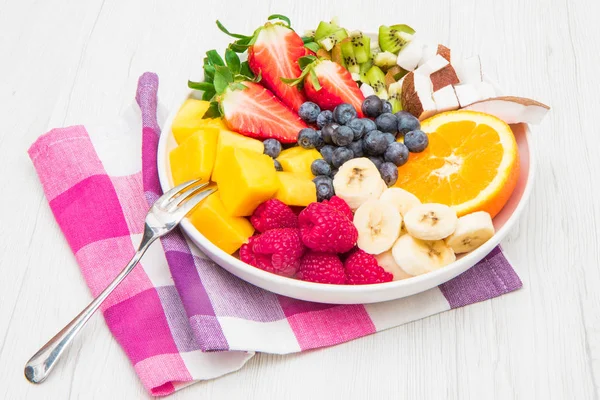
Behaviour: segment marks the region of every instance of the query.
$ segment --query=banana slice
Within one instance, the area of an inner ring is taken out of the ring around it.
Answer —
[[[381,194],[380,199],[382,201],[387,202],[395,206],[400,214],[404,217],[409,210],[416,206],[421,204],[421,202],[416,196],[409,192],[403,189],[399,188],[391,187],[393,188],[388,188]]]
[[[379,254],[390,249],[400,234],[402,221],[402,217],[391,204],[385,203],[379,200],[368,200],[359,207],[355,212],[353,222],[358,232],[357,246],[364,251],[371,254]]]
[[[393,280],[398,280],[407,279],[413,276],[403,270],[396,262],[394,258],[391,250],[389,250],[375,256],[378,263],[383,269],[393,275]]]
[[[448,206],[442,204],[432,203],[417,205],[407,212],[404,218],[404,222],[407,232],[415,238],[425,240],[440,240],[449,236],[455,231],[457,223],[457,216],[455,211]]]
[[[490,214],[483,211],[479,211],[463,216],[458,219],[457,226],[455,232],[446,239],[446,244],[452,248],[456,254],[469,252],[479,247],[494,235],[495,231]]]
[[[362,157],[350,160],[344,163],[339,169],[333,180],[333,184],[336,195],[341,198],[349,205],[352,210],[356,210],[365,202],[372,199],[378,199],[382,192],[386,187],[385,183],[381,177],[379,172],[374,163],[367,158]]]
[[[451,247],[447,246],[444,240],[426,241],[415,238],[407,234],[401,236],[392,247],[392,254],[394,259],[401,269],[407,273],[414,276],[424,274],[443,267],[455,261],[456,257]]]

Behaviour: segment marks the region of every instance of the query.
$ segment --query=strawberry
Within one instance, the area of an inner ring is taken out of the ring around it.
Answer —
[[[244,135],[261,139],[274,138],[283,143],[292,143],[296,142],[299,131],[307,126],[298,115],[287,107],[271,92],[256,82],[261,77],[255,77],[250,70],[247,62],[241,63],[239,58],[233,50],[228,48],[225,53],[225,61],[213,50],[208,51],[204,66],[205,76],[205,82],[187,82],[190,88],[204,91],[203,99],[211,101],[211,105],[202,118],[211,118],[223,116],[228,127],[233,130]]]
[[[297,62],[300,57],[310,54],[310,50],[306,49],[302,39],[290,26],[289,19],[280,15],[270,16],[268,20],[279,19],[284,22],[268,22],[254,32],[252,36],[245,36],[228,32],[218,20],[217,26],[225,33],[238,39],[231,47],[234,51],[241,51],[248,50],[248,65],[254,74],[261,77],[261,83],[270,90],[286,105],[296,112],[306,99],[300,88],[288,86],[279,78],[297,78],[302,72]]]
[[[314,57],[307,56],[300,60],[300,66],[304,65],[304,69],[302,75],[296,79],[283,79],[283,81],[294,86],[302,83],[304,88],[305,93],[308,99],[319,105],[321,109],[332,110],[338,105],[342,103],[350,103],[356,110],[359,118],[364,117],[361,108],[365,97],[352,77],[349,71],[341,65],[335,62],[323,59],[319,60]]]
[[[219,97],[220,107],[227,125],[231,129],[243,135],[262,139],[273,138],[283,143],[296,143],[299,130],[307,127],[297,114],[292,111],[279,101],[270,91],[259,84],[248,81],[230,84]]]

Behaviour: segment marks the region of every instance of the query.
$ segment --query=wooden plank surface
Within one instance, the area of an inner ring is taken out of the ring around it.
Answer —
[[[434,399],[598,399],[600,388],[600,203],[596,186],[600,170],[598,121],[600,76],[600,27],[597,14],[597,0],[494,0],[354,1],[194,1],[104,0],[39,2],[31,0],[1,0],[0,7],[0,187],[4,187],[0,207],[0,395],[5,399],[138,398],[147,396],[125,356],[99,316],[94,317],[50,379],[42,386],[29,385],[22,376],[22,365],[36,349],[86,305],[90,298],[72,255],[51,214],[26,151],[35,138],[53,126],[108,121],[131,105],[138,76],[148,70],[160,74],[160,101],[169,109],[185,88],[185,79],[199,77],[202,53],[210,48],[222,48],[229,40],[214,27],[217,17],[234,31],[249,32],[273,12],[289,15],[297,28],[313,27],[322,19],[337,15],[344,26],[373,31],[381,23],[409,23],[427,40],[441,42],[466,54],[481,54],[485,71],[499,82],[508,93],[531,97],[550,104],[554,110],[534,131],[538,174],[531,199],[518,226],[502,244],[524,282],[524,289],[507,296],[438,315],[332,348],[291,356],[258,355],[240,372],[189,387],[170,398],[255,399],[351,398],[355,399],[415,398]]]

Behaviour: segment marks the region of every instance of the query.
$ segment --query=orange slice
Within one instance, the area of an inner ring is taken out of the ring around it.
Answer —
[[[502,209],[515,187],[519,173],[519,161],[516,141],[510,127],[503,121],[489,114],[464,110],[458,110],[439,114],[422,122],[421,129],[428,134],[429,144],[426,150],[421,153],[411,153],[408,162],[398,169],[399,177],[395,186],[400,187],[414,194],[424,203],[442,203],[453,207],[460,216],[476,211],[486,211],[493,217]]]

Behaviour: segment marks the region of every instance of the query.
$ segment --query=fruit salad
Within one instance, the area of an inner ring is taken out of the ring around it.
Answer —
[[[495,234],[493,219],[511,197],[519,175],[519,154],[510,123],[539,123],[550,108],[534,100],[498,94],[495,86],[485,79],[479,57],[465,57],[443,45],[422,43],[410,25],[381,25],[376,36],[342,27],[337,20],[320,22],[316,28],[299,35],[292,27],[289,18],[274,14],[250,35],[232,33],[218,20],[217,27],[235,40],[222,52],[210,49],[203,61],[204,81],[187,83],[202,95],[188,98],[174,118],[171,129],[177,145],[169,155],[173,185],[193,179],[214,182],[218,189],[190,214],[191,223],[216,246],[253,267],[293,279],[336,285],[377,284],[424,274],[449,265],[461,255],[478,248]]]

